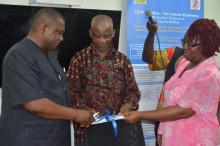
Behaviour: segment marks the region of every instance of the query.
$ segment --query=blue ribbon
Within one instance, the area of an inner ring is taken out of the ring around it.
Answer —
[[[115,116],[110,114],[111,113],[107,110],[105,110],[104,113],[105,114],[96,118],[98,118],[97,121],[100,121],[104,119],[109,122],[111,122],[112,126],[114,130],[114,139],[117,137],[118,133],[118,128],[115,118]]]

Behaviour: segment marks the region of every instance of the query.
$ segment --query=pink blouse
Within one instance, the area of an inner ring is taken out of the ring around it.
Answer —
[[[217,114],[218,102],[220,95],[220,72],[215,61],[214,57],[210,57],[195,67],[191,69],[187,70],[180,76],[180,75],[190,62],[183,58],[180,62],[179,66],[175,74],[164,86],[164,97],[165,95],[164,103],[164,107],[174,105],[178,105],[185,108],[191,108],[197,113],[189,118],[166,122],[161,122],[159,129],[159,133],[162,134],[162,146],[218,146],[217,142],[219,129],[219,125],[216,114]]]

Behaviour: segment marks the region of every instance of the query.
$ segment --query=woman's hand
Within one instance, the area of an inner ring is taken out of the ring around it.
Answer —
[[[133,112],[128,112],[124,114],[125,118],[125,122],[132,124],[132,123],[136,123],[136,122],[141,120],[141,112],[137,111],[131,111]]]

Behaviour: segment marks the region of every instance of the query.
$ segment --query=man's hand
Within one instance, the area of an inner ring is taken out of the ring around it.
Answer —
[[[162,146],[162,134],[157,134],[157,142],[158,146]]]
[[[141,120],[141,112],[135,111],[131,111],[133,112],[128,112],[124,114],[125,118],[125,120],[124,118],[125,122],[132,124],[132,123],[136,123],[136,122]]]
[[[130,111],[131,107],[131,105],[127,103],[121,106],[119,114],[123,114],[122,115]]]
[[[87,110],[77,109],[75,111],[76,116],[74,121],[78,123],[83,127],[88,127],[94,120],[93,116],[93,112],[91,110]]]

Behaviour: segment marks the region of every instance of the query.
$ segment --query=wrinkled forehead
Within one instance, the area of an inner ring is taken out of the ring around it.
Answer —
[[[108,23],[99,23],[101,24],[94,25],[91,29],[92,32],[95,33],[112,33],[113,31],[113,27]]]
[[[60,17],[55,17],[57,18],[51,18],[46,20],[47,25],[56,25],[60,24],[65,25],[65,20],[64,19]]]

